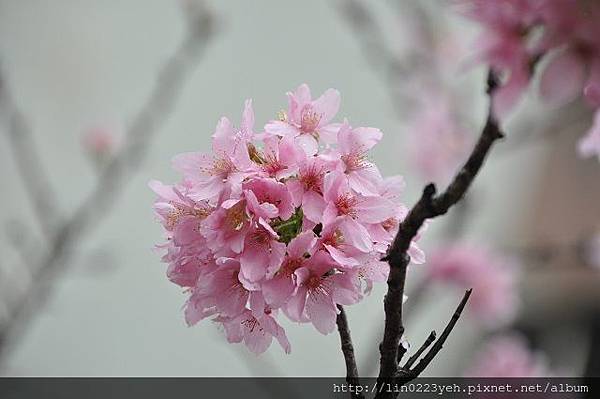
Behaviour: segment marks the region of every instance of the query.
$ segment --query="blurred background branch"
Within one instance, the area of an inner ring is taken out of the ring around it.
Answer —
[[[4,358],[30,320],[40,309],[51,293],[55,281],[68,266],[70,251],[90,230],[98,225],[116,202],[125,182],[135,173],[142,163],[153,139],[171,113],[181,93],[188,78],[198,64],[207,45],[216,30],[214,16],[201,2],[185,2],[184,12],[186,27],[183,39],[179,47],[165,63],[156,79],[155,87],[126,130],[124,146],[110,161],[99,177],[95,187],[72,214],[57,222],[58,212],[54,197],[45,174],[48,169],[41,164],[30,127],[24,114],[14,102],[5,79],[0,74],[0,93],[4,110],[8,120],[8,135],[14,157],[48,243],[35,264],[23,254],[23,260],[28,262],[30,285],[8,309],[6,318],[0,321],[0,361]]]

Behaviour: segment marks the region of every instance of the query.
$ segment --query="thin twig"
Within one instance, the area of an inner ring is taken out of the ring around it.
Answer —
[[[29,198],[32,203],[35,215],[45,236],[50,240],[58,221],[59,211],[49,178],[46,174],[47,169],[42,163],[29,123],[17,105],[0,69],[0,106],[8,119],[7,136],[13,157]]]
[[[213,18],[207,10],[198,8],[192,15],[188,15],[188,29],[182,44],[166,62],[158,75],[156,84],[148,99],[133,120],[126,132],[126,141],[124,147],[110,162],[100,177],[95,188],[76,210],[71,217],[65,220],[54,235],[48,252],[34,271],[32,290],[20,300],[11,313],[9,321],[0,333],[0,360],[6,353],[10,340],[18,334],[30,318],[37,305],[44,303],[51,291],[53,278],[68,265],[69,249],[93,228],[97,226],[116,201],[124,182],[133,175],[140,165],[153,138],[169,115],[183,88],[184,83],[194,68],[213,32]]]
[[[437,196],[435,184],[430,184],[426,186],[420,199],[411,209],[406,217],[402,222],[387,255],[383,260],[389,261],[390,271],[388,282],[388,291],[384,299],[385,321],[384,335],[380,348],[380,370],[377,384],[381,384],[398,374],[398,346],[404,330],[402,319],[402,301],[405,285],[407,267],[410,261],[410,257],[407,252],[411,242],[427,218],[433,218],[444,214],[463,197],[481,168],[493,144],[503,136],[498,124],[492,112],[490,103],[487,119],[479,139],[466,163],[460,170],[446,190]],[[491,96],[498,83],[494,73],[490,72],[487,80],[488,86],[487,93]]]
[[[414,368],[409,370],[409,374],[411,379],[419,376],[426,368],[442,348],[444,344],[458,321],[472,292],[472,289],[467,289],[462,299],[444,330],[440,336],[427,353]],[[435,333],[433,335],[435,338]]]
[[[411,356],[402,368],[405,369],[410,369],[414,363],[418,360],[422,353],[435,341],[436,337],[436,333],[435,331],[431,331],[430,335],[428,337],[422,345],[415,353],[413,356]]]
[[[341,349],[343,353],[346,366],[346,381],[351,385],[360,385],[359,375],[356,363],[353,344],[349,327],[345,311],[341,305],[337,305],[340,312],[337,316],[336,323],[337,325],[341,343]],[[353,399],[361,399],[365,397],[361,393],[351,392],[350,394]]]

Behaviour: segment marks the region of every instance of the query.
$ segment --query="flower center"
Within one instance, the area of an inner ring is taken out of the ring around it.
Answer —
[[[314,133],[320,122],[322,115],[317,113],[313,111],[312,107],[309,105],[302,110],[301,119],[300,130],[304,133]]]
[[[228,157],[219,157],[214,159],[212,166],[212,168],[208,173],[214,176],[220,176],[226,178],[230,173],[235,171],[236,169],[235,165],[231,161]]]
[[[260,324],[256,318],[252,316],[253,317],[248,318],[240,323],[247,328],[252,333],[257,326],[259,331],[263,331],[263,329],[260,325]]]
[[[286,277],[290,277],[303,263],[303,259],[289,259],[284,262],[279,271],[280,274]]]
[[[321,189],[323,177],[323,170],[317,170],[315,166],[313,165],[303,173],[300,175],[299,179],[303,186],[306,191],[314,191],[321,194]]]
[[[356,217],[356,211],[355,207],[358,201],[355,197],[348,193],[346,193],[336,199],[335,204],[338,211],[338,215],[347,215],[352,217]]]
[[[369,165],[367,160],[367,156],[365,152],[355,151],[353,153],[347,154],[342,155],[341,158],[344,163],[346,167],[346,171],[348,172],[360,170],[368,167]]]
[[[245,211],[245,206],[241,201],[239,203],[230,208],[226,211],[225,220],[226,224],[228,225],[230,229],[235,230],[240,230],[243,226],[248,217]]]
[[[344,238],[342,232],[338,229],[334,230],[329,236],[324,238],[323,240],[323,244],[325,245],[329,245],[335,248],[339,248],[337,247],[344,242]]]
[[[393,217],[391,217],[382,222],[382,227],[387,231],[397,230],[399,224],[397,219]]]

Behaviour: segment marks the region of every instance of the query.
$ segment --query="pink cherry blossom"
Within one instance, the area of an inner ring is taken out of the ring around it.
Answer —
[[[228,342],[233,343],[244,342],[251,352],[256,354],[260,354],[267,350],[271,343],[273,338],[277,340],[286,353],[291,353],[291,347],[284,330],[276,321],[274,315],[276,311],[272,309],[265,303],[264,299],[259,291],[254,291],[250,297],[250,306],[251,310],[246,309],[242,313],[235,317],[220,317],[214,320],[222,323],[225,329]]]
[[[600,107],[600,18],[600,3],[583,0],[502,0],[496,1],[474,0],[460,0],[463,13],[478,22],[484,28],[478,42],[478,60],[487,63],[495,70],[502,73],[504,82],[494,95],[494,109],[499,116],[504,116],[517,102],[530,83],[534,65],[542,58],[549,60],[539,65],[540,75],[539,91],[543,99],[556,106],[565,104],[583,95],[595,111]],[[598,154],[598,116],[593,126],[579,144],[579,153],[585,157]]]
[[[229,120],[225,117],[220,120],[213,136],[213,155],[208,155],[197,153],[189,153],[181,154],[174,158],[173,163],[174,168],[183,173],[184,177],[193,183],[193,188],[190,197],[200,200],[207,200],[216,201],[218,196],[230,191],[235,193],[239,192],[241,183],[244,179],[254,171],[247,147],[254,119],[251,102],[247,100],[241,123],[243,129],[236,130]]]
[[[307,86],[303,85],[289,96],[289,115],[285,120],[267,123],[264,132],[255,131],[251,101],[246,101],[239,129],[226,118],[221,119],[214,134],[211,154],[192,152],[177,156],[172,164],[184,176],[178,184],[168,185],[152,180],[149,185],[157,196],[153,209],[163,228],[166,242],[157,246],[164,253],[162,260],[168,264],[167,277],[176,284],[186,289],[185,320],[191,326],[208,317],[222,326],[227,340],[233,343],[243,342],[254,354],[263,353],[275,339],[287,354],[291,348],[279,319],[284,315],[294,322],[311,323],[320,333],[327,334],[334,330],[339,306],[355,304],[371,291],[374,284],[386,282],[390,266],[380,260],[387,251],[399,224],[407,214],[401,199],[404,182],[400,176],[384,179],[367,154],[383,137],[378,129],[366,127],[352,128],[348,122],[331,122],[339,106],[339,93],[331,89],[316,100],[312,100]],[[412,242],[410,254],[415,264],[424,261],[422,251]]]
[[[329,123],[337,113],[340,103],[340,96],[338,91],[333,89],[329,89],[316,100],[312,100],[310,89],[305,83],[297,88],[295,92],[288,93],[289,106],[287,114],[283,114],[279,120],[269,122],[265,127],[266,132],[274,135],[285,136],[289,135],[296,138],[297,144],[304,149],[308,155],[313,155],[317,153],[319,136],[330,137],[339,130],[339,126]]]
[[[442,247],[431,253],[428,263],[428,278],[433,281],[437,281],[458,286],[462,288],[472,288],[473,292],[469,304],[468,310],[477,320],[490,327],[507,323],[514,317],[518,306],[518,299],[516,283],[516,270],[511,261],[495,255],[486,248],[472,244],[459,243],[445,247]]]
[[[340,161],[338,164],[342,172],[346,174],[351,188],[357,192],[366,195],[377,194],[377,188],[382,179],[380,172],[374,164],[368,160],[367,152],[381,140],[382,134],[379,129],[361,127],[353,129],[345,120],[338,133],[339,157]]]
[[[479,353],[476,354],[471,364],[464,375],[468,377],[502,377],[506,378],[515,377],[520,377],[524,378],[533,377],[550,377],[551,373],[544,358],[540,354],[533,351],[529,348],[525,339],[519,335],[515,333],[496,336],[489,339]]]
[[[526,34],[537,21],[539,17],[538,0],[499,0],[495,1],[479,0],[463,0],[457,2],[460,6],[460,11],[483,26],[483,30],[475,43],[477,61],[488,64],[506,76],[505,82],[494,95],[493,102],[494,110],[497,115],[503,116],[515,106],[528,86],[530,79],[530,60],[535,55],[524,38]]]

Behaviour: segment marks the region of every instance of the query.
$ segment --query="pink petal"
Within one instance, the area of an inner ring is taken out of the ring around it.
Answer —
[[[292,320],[296,321],[300,321],[303,317],[304,310],[306,305],[307,293],[307,288],[304,286],[300,286],[295,294],[288,301],[286,306],[287,314]]]
[[[379,223],[395,216],[396,212],[396,206],[390,201],[382,197],[362,197],[357,206],[358,214],[357,216],[359,221],[363,223]]]
[[[288,135],[294,137],[300,134],[299,130],[297,128],[286,122],[280,121],[271,121],[265,125],[265,131],[271,134],[284,137]]]
[[[358,250],[366,253],[371,251],[372,247],[372,242],[370,238],[369,234],[366,228],[352,218],[346,217],[340,225],[344,238],[348,244],[354,246]]]
[[[248,348],[251,352],[257,355],[264,353],[268,348],[271,344],[272,340],[272,335],[267,333],[264,329],[259,326],[252,327],[244,326],[245,329],[244,342]]]
[[[584,64],[580,58],[574,52],[566,50],[555,56],[543,72],[540,81],[540,92],[542,97],[551,104],[556,105],[563,105],[571,101],[580,96],[584,82],[586,73]]]
[[[264,316],[260,321],[262,327],[274,337],[275,337],[286,354],[291,353],[291,346],[283,328],[277,324],[277,323],[273,318],[269,316]]]
[[[295,286],[291,278],[274,276],[271,280],[267,280],[262,283],[262,292],[268,304],[275,308],[279,307],[285,303],[291,297],[294,292]]]
[[[212,156],[198,152],[189,152],[187,153],[183,153],[178,155],[173,158],[172,163],[173,168],[187,176],[193,176],[200,177],[204,172],[204,170],[211,168],[213,160]]]
[[[302,201],[302,209],[305,216],[310,220],[316,223],[322,222],[324,212],[326,207],[326,204],[324,200],[320,195],[313,191],[308,191],[304,193]]]
[[[253,132],[254,122],[255,122],[254,117],[254,112],[252,106],[252,100],[248,98],[245,102],[245,106],[244,108],[240,125],[240,129],[245,135],[249,135]]]
[[[334,285],[333,292],[333,299],[335,303],[343,305],[351,305],[359,302],[362,298],[360,291],[360,286],[358,283],[358,279],[353,279],[351,275],[347,273],[342,273],[336,274],[330,277],[330,281],[332,281]]]
[[[312,135],[308,134],[301,134],[296,137],[296,144],[300,146],[303,149],[307,156],[311,156],[315,155],[318,151],[318,143]]]
[[[319,126],[327,125],[330,120],[336,115],[339,109],[340,105],[340,94],[337,90],[333,89],[327,89],[326,92],[313,102],[313,108],[317,113],[321,115]]]
[[[246,278],[252,282],[258,281],[265,277],[266,272],[269,261],[268,253],[262,248],[257,248],[248,244],[242,253],[240,259],[241,271]]]
[[[343,268],[351,268],[355,266],[359,265],[359,262],[355,259],[346,255],[345,253],[334,247],[325,243],[324,246],[327,250],[333,259]]]
[[[306,305],[306,311],[308,316],[312,323],[319,332],[325,335],[333,332],[336,326],[337,310],[335,305],[331,297],[322,293],[315,293],[310,295]]]
[[[377,195],[379,186],[382,182],[382,177],[379,171],[375,165],[352,172],[348,174],[348,179],[350,187],[357,192],[364,195]]]
[[[213,135],[213,151],[220,156],[223,154],[228,154],[233,153],[235,146],[235,142],[234,138],[235,132],[234,128],[228,118],[222,117],[218,123],[214,134]]]
[[[315,235],[312,231],[306,231],[293,238],[290,242],[287,247],[288,256],[292,259],[298,259],[302,257],[306,253],[310,253],[311,249],[315,244],[317,239]]]
[[[285,184],[291,196],[293,205],[297,207],[301,206],[304,189],[302,183],[296,179],[288,179]]]

